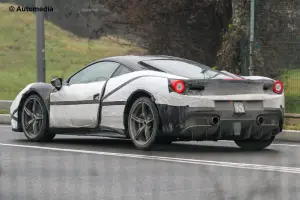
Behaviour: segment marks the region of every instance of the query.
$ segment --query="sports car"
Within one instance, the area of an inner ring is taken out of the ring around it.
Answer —
[[[269,146],[273,141],[276,135],[282,131],[284,117],[284,90],[282,82],[265,77],[257,76],[240,76],[224,71],[218,71],[200,63],[187,59],[162,55],[154,56],[137,56],[129,55],[105,58],[92,62],[65,80],[61,78],[55,78],[49,83],[38,82],[27,85],[15,98],[10,109],[12,131],[23,132],[30,141],[42,142],[51,141],[58,134],[67,134],[131,139],[136,148],[143,150],[149,149],[157,144],[169,144],[175,141],[204,141],[233,140],[241,149],[254,150],[261,150]]]

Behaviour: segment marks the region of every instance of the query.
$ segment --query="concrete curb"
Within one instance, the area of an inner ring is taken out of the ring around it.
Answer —
[[[9,114],[0,114],[0,124],[10,124],[11,122],[11,118]]]
[[[296,142],[300,142],[300,131],[292,130],[283,130],[281,133],[276,136],[276,140],[281,141],[287,141]]]
[[[11,100],[0,100],[0,110],[9,110],[10,106],[11,106],[12,102]]]
[[[276,136],[276,140],[279,141],[287,141],[300,142],[300,131],[290,130],[283,130],[283,132],[282,132]],[[0,114],[0,124],[10,125],[11,121],[11,119],[10,115],[6,114]]]

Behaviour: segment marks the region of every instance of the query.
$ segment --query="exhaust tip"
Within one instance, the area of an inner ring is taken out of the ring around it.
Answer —
[[[264,123],[264,118],[262,116],[258,116],[260,117],[257,117],[257,124],[260,125]]]
[[[216,125],[219,124],[220,120],[221,119],[217,116],[213,116],[215,117],[212,117],[211,122],[212,125]]]

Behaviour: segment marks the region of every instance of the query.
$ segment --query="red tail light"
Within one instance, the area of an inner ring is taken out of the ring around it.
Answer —
[[[172,88],[175,92],[180,94],[184,92],[185,88],[185,85],[183,81],[181,80],[171,80],[171,84]]]
[[[278,94],[281,94],[283,92],[284,86],[283,88],[283,83],[280,81],[276,80],[274,83],[273,87],[273,91]]]

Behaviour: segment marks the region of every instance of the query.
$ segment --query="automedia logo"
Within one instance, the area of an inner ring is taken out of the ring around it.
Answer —
[[[52,12],[54,11],[53,7],[47,6],[42,7],[38,7],[24,6],[26,7],[18,6],[10,6],[9,9],[10,12]]]

